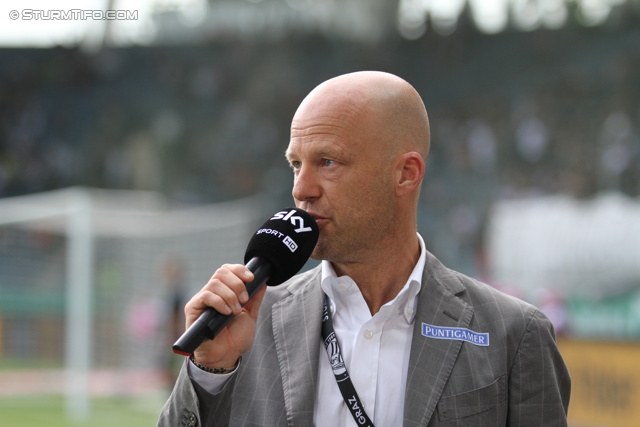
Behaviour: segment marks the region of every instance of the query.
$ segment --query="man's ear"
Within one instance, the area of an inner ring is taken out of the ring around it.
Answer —
[[[398,178],[396,182],[396,196],[402,196],[411,193],[419,188],[423,178],[425,169],[425,164],[424,160],[420,154],[414,151],[413,151],[402,154],[397,160],[397,174]]]

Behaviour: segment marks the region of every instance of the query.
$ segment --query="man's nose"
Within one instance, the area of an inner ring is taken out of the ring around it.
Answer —
[[[301,201],[308,201],[320,197],[321,193],[321,189],[318,178],[313,168],[306,166],[299,167],[300,168],[295,176],[292,192],[294,199]]]

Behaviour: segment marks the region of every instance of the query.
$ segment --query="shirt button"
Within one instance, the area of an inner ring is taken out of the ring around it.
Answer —
[[[371,339],[372,338],[374,334],[373,331],[366,329],[363,333],[364,338],[369,339]]]
[[[408,306],[408,307],[405,308],[405,315],[408,316],[413,316],[414,312],[414,310],[413,308]]]

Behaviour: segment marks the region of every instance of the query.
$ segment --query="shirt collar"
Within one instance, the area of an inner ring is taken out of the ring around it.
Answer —
[[[403,305],[399,309],[401,310],[407,322],[412,323],[415,317],[417,305],[417,296],[421,289],[423,272],[426,260],[426,250],[424,240],[418,232],[417,234],[420,246],[420,256],[406,283],[395,299],[384,305]],[[341,295],[347,295],[360,291],[356,283],[348,276],[337,277],[332,265],[329,261],[323,260],[321,263],[321,286],[324,292],[329,296],[330,302],[330,309],[333,314],[336,309],[335,301],[341,299]]]

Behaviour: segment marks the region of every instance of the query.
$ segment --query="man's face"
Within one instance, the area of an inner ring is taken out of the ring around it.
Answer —
[[[339,263],[361,262],[363,253],[383,243],[383,238],[389,231],[388,223],[394,218],[394,193],[389,165],[394,161],[383,151],[365,111],[355,112],[330,102],[314,104],[312,108],[300,108],[292,122],[290,143],[286,155],[294,173],[294,184],[292,192],[296,206],[306,210],[315,217],[320,229],[320,237],[312,257]]]

